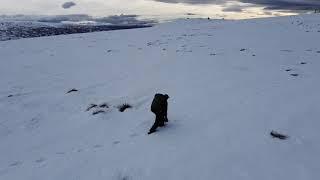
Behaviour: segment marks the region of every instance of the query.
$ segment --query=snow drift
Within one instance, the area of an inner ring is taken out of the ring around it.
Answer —
[[[320,178],[319,160],[320,143],[319,128],[320,88],[319,84],[320,70],[320,49],[318,43],[320,39],[319,15],[305,15],[299,16],[233,21],[200,19],[176,21],[159,25],[151,28],[49,37],[0,42],[0,143],[0,179],[13,180],[45,180],[132,179],[158,180],[171,179],[268,180],[272,179],[311,180]],[[154,117],[149,109],[153,96],[157,92],[169,94],[168,125],[150,136],[147,132],[153,123]],[[287,135],[287,139],[272,138],[269,132],[278,132]],[[116,107],[126,103],[133,107],[121,113]],[[100,107],[88,110],[93,103]],[[94,110],[105,111],[92,116]]]

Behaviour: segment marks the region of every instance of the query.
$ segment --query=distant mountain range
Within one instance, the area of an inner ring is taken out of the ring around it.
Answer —
[[[0,16],[0,41],[15,40],[13,39],[28,38],[46,36],[60,35],[64,34],[85,33],[99,31],[106,31],[123,29],[142,28],[153,26],[152,25],[156,22],[152,21],[138,20],[136,15],[126,15],[112,16],[100,18],[94,18],[90,16],[86,15],[63,15],[59,16]]]

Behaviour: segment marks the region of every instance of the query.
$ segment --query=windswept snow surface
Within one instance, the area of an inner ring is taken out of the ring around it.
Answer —
[[[175,180],[215,179],[220,180],[313,180],[320,179],[320,130],[320,87],[319,83],[320,71],[320,34],[319,15],[305,15],[300,16],[233,21],[199,19],[189,20],[180,20],[155,26],[151,28],[55,36],[0,42],[0,179],[5,180],[110,180],[162,180],[166,179]],[[154,121],[154,116],[149,110],[153,95],[158,92],[169,94],[169,124],[150,135],[146,134]],[[91,103],[107,103],[111,107],[104,113],[92,115],[93,110],[85,111]],[[287,140],[273,139],[269,133],[273,130],[289,136]],[[128,103],[134,107],[121,113],[115,107],[124,103]],[[73,88],[79,90],[67,94]]]

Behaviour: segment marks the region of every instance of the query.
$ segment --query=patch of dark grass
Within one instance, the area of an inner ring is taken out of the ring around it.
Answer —
[[[299,74],[294,73],[292,74],[289,75],[296,77],[300,75]]]
[[[86,110],[87,111],[92,110],[90,109],[94,108],[98,106],[95,104],[90,104]]]
[[[67,92],[67,94],[73,92],[77,92],[78,90],[74,88],[70,90]]]
[[[86,110],[87,111],[89,111],[94,108],[99,108],[97,107],[102,108],[109,108],[109,105],[107,103],[103,103],[99,105],[95,104],[90,104]]]
[[[98,106],[101,108],[109,108],[109,105],[107,103],[103,103]]]
[[[288,137],[288,136],[277,132],[272,130],[270,133],[270,134],[273,138],[277,138],[283,140],[287,139]]]
[[[96,115],[101,113],[105,113],[105,111],[103,110],[97,110],[93,112],[92,115]]]
[[[131,104],[125,103],[123,104],[118,106],[118,109],[120,112],[124,112],[126,109],[131,108],[133,107],[130,105]]]

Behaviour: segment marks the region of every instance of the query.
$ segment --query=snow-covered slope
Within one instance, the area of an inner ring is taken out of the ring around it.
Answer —
[[[177,179],[262,180],[278,179],[289,180],[314,180],[320,178],[319,154],[320,150],[319,120],[320,114],[320,87],[319,83],[320,71],[320,34],[319,15],[300,16],[234,21],[210,20],[205,19],[183,20],[162,24],[151,28],[79,34],[0,42],[0,180],[68,180],[134,179],[150,180]],[[155,133],[146,135],[153,122],[155,117],[149,110],[153,95],[157,92],[168,93],[170,97],[169,102],[169,124]],[[85,111],[91,103],[108,103],[110,107],[105,113],[92,115],[92,110]],[[288,140],[280,140],[273,138],[269,134],[271,129],[289,136]],[[129,103],[134,107],[122,113],[115,108],[122,103]],[[75,87],[79,92],[65,93]]]

